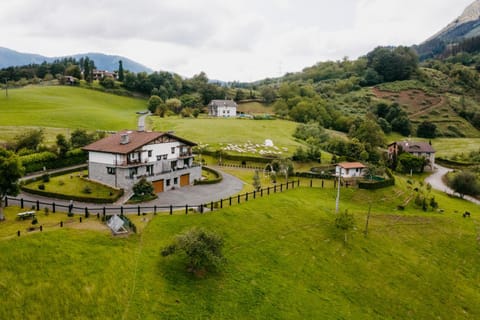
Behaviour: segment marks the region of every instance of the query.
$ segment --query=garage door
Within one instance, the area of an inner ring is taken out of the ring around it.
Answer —
[[[190,181],[189,176],[189,174],[185,174],[180,177],[180,186],[182,187],[190,184],[189,181]]]
[[[154,189],[154,191],[155,193],[159,193],[164,191],[164,180],[157,180],[159,181],[154,181],[152,182]]]

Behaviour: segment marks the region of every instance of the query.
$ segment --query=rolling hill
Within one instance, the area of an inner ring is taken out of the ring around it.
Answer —
[[[19,66],[31,64],[40,64],[45,61],[48,62],[53,62],[54,60],[68,57],[72,57],[78,60],[79,58],[87,56],[95,62],[97,69],[102,70],[114,71],[118,69],[118,64],[119,60],[122,60],[124,69],[137,73],[140,72],[144,72],[151,73],[153,70],[139,63],[125,57],[114,55],[110,55],[99,53],[85,53],[59,57],[48,57],[36,54],[18,52],[4,47],[0,47],[0,68],[6,68],[12,66]]]

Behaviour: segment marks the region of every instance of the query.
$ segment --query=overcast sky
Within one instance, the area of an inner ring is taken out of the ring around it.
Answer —
[[[137,61],[155,70],[172,71],[188,77],[204,71],[210,79],[252,81],[297,71],[321,61],[341,59],[346,56],[353,59],[365,54],[378,45],[410,45],[420,43],[444,27],[462,13],[473,0],[237,0],[133,0],[85,0],[79,1],[57,0],[0,0],[0,45],[18,51],[53,56],[90,52],[121,55]]]

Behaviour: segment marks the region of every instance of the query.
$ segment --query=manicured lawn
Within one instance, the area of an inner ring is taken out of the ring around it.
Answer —
[[[228,144],[233,144],[242,145],[248,142],[263,145],[266,139],[271,139],[276,147],[280,148],[287,148],[286,155],[291,155],[296,149],[301,144],[295,141],[292,135],[298,124],[294,122],[281,120],[258,120],[236,119],[213,119],[209,118],[187,119],[175,117],[162,118],[158,117],[149,117],[150,126],[153,130],[164,131],[174,131],[175,134],[200,144],[208,144],[210,149],[215,150]]]
[[[44,191],[49,193],[62,195],[67,200],[69,196],[90,198],[97,199],[111,199],[111,203],[117,198],[120,191],[98,183],[89,180],[85,178],[87,175],[87,171],[81,171],[58,176],[50,177],[50,182],[43,182],[41,178],[39,178],[35,181],[25,185],[26,190]],[[45,190],[40,190],[38,186],[43,184],[45,186]],[[86,192],[87,188],[91,192]]]
[[[64,128],[74,129],[81,128],[89,130],[118,130],[130,128],[136,129],[137,124],[135,111],[146,110],[146,101],[141,99],[128,98],[81,88],[64,86],[30,86],[22,88],[9,90],[9,98],[1,97],[0,108],[0,133],[2,133],[2,141],[7,140],[18,133],[18,128],[12,132],[12,127],[34,127],[51,128]]]
[[[182,214],[132,217],[143,233],[125,238],[114,238],[105,232],[59,228],[0,240],[0,279],[1,319],[34,318],[143,319],[431,319],[439,318],[479,319],[480,313],[480,257],[478,253],[478,227],[480,219],[473,204],[434,193],[444,213],[424,212],[409,204],[405,211],[397,211],[396,206],[421,186],[416,182],[409,184],[399,177],[397,186],[374,192],[349,188],[342,189],[340,208],[354,214],[357,225],[345,246],[342,235],[334,226],[336,189],[301,188],[206,214]],[[225,254],[228,261],[222,272],[199,279],[187,274],[181,256],[162,257],[159,251],[179,233],[195,226],[200,226],[220,233],[225,239]],[[373,201],[368,237],[363,235],[369,201]],[[18,210],[7,208],[7,222],[1,223],[2,228],[10,223],[29,223],[11,221]],[[473,218],[463,219],[458,210],[470,210]],[[51,219],[65,214],[51,214],[46,218]]]

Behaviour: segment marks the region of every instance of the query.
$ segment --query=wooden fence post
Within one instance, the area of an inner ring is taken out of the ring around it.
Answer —
[[[24,207],[24,199],[23,198],[19,199],[22,201],[20,201],[21,205],[22,210]]]
[[[237,203],[239,204],[240,202],[240,195],[238,195]]]
[[[5,197],[5,207],[8,207],[8,197]]]
[[[253,198],[256,199],[256,192],[254,189],[253,194]]]
[[[170,215],[174,214],[173,213],[173,207],[174,206],[170,205]]]
[[[220,207],[222,210],[223,206],[223,199],[221,199],[220,202]]]
[[[157,207],[158,206],[154,205],[154,215],[158,214],[157,213]]]
[[[55,202],[52,202],[52,212],[55,213],[56,211],[56,209]]]
[[[248,201],[248,193],[249,195],[248,191],[245,195],[245,201]]]
[[[188,212],[188,203],[185,207],[185,213],[187,216]]]
[[[232,197],[229,197],[229,206],[232,206]]]
[[[39,211],[40,209],[40,203],[38,199],[36,202],[36,210]]]
[[[140,209],[140,205],[138,205],[137,210],[137,215],[140,216],[140,212],[141,210]]]

